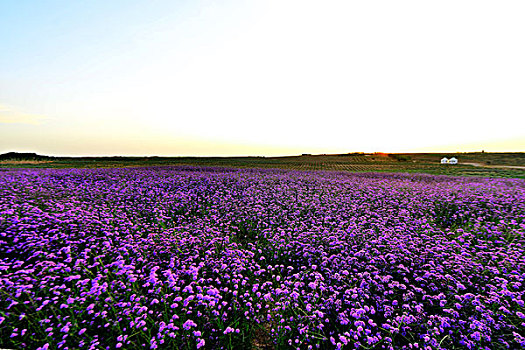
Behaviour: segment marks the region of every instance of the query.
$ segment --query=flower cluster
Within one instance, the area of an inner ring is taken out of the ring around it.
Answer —
[[[0,347],[42,349],[196,349],[235,348],[316,349],[513,349],[525,346],[525,180],[464,178],[411,174],[360,174],[271,170],[161,167],[129,169],[9,170],[0,172]]]

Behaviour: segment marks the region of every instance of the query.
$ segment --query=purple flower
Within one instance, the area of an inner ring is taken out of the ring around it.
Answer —
[[[192,327],[196,327],[198,325],[190,319],[188,320],[183,324],[183,328],[186,330],[190,330]]]
[[[477,331],[473,333],[472,332],[471,337],[477,341],[480,341],[481,340],[481,336],[480,332]]]
[[[394,350],[404,347],[396,339],[409,339],[406,348],[438,348],[442,338],[449,348],[476,348],[476,344],[498,342],[508,348],[519,348],[525,341],[516,328],[524,325],[523,286],[525,247],[520,235],[525,231],[525,188],[523,179],[482,179],[411,174],[311,172],[275,170],[155,167],[119,169],[29,169],[0,171],[0,286],[0,303],[7,306],[0,318],[0,326],[10,330],[6,345],[21,344],[28,348],[38,348],[32,335],[41,329],[63,347],[70,346],[72,332],[78,332],[78,348],[109,348],[115,343],[101,333],[113,334],[117,325],[123,328],[115,346],[147,348],[147,343],[125,338],[137,331],[144,335],[151,329],[149,347],[184,347],[194,338],[198,347],[205,347],[200,319],[216,347],[228,347],[223,342],[256,324],[268,329],[269,338],[295,348],[388,347]],[[358,155],[339,158],[340,167],[359,167],[349,161],[369,161]],[[31,325],[27,326],[27,315],[32,315]]]

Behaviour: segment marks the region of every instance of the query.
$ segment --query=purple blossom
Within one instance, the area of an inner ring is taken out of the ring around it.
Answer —
[[[266,332],[270,343],[276,339],[295,348],[449,348],[490,348],[493,342],[508,348],[523,347],[525,264],[525,180],[461,178],[415,174],[355,174],[347,173],[164,167],[128,169],[7,170],[0,172],[0,301],[6,307],[0,318],[0,325],[9,331],[0,345],[9,348],[87,348],[183,348],[191,344],[213,348],[234,346],[248,340],[255,324]],[[43,339],[35,336],[45,329]]]
[[[231,333],[235,331],[235,329],[230,327],[228,327],[224,330],[223,334],[226,334]]]
[[[192,327],[196,327],[198,325],[190,319],[188,320],[183,324],[183,328],[186,330],[190,330]]]

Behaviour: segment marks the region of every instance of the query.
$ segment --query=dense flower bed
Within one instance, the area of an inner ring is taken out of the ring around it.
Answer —
[[[57,170],[14,170],[0,172],[0,347],[40,349],[237,348],[458,349],[514,349],[525,346],[525,180],[436,177],[431,175],[314,173],[268,170],[173,168],[143,168],[137,169]]]

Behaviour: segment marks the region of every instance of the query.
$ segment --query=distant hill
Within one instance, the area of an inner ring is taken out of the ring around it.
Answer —
[[[9,153],[0,154],[0,160],[46,160],[54,158],[54,157],[45,156],[43,155],[39,155],[35,153],[27,153],[11,152],[7,152]]]

